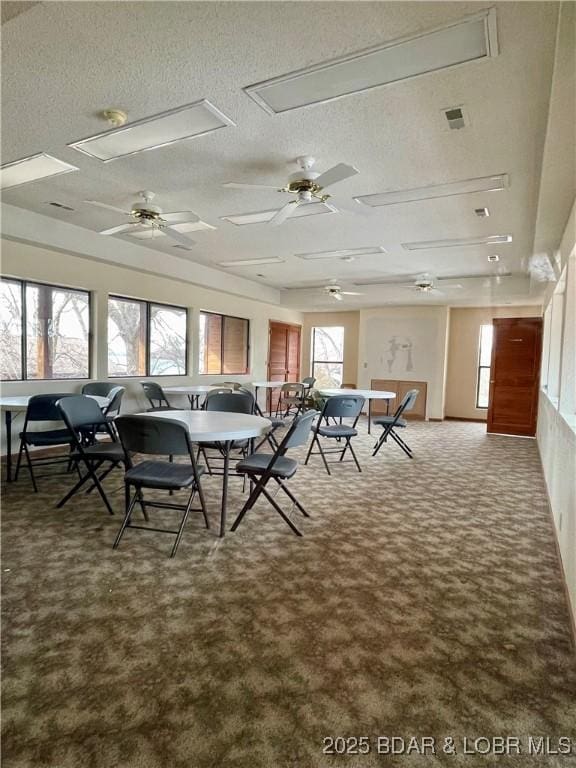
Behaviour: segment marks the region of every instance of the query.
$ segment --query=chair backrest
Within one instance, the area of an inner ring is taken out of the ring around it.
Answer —
[[[90,382],[83,385],[81,392],[84,395],[92,395],[104,397],[108,397],[111,391],[116,388],[116,385],[110,382]]]
[[[226,388],[236,391],[242,387],[242,385],[237,382],[228,381],[224,382],[220,382],[215,384],[215,386],[219,387]]]
[[[210,397],[206,399],[205,409],[209,411],[216,411],[238,413],[249,414],[253,414],[255,401],[252,393],[247,392],[236,392],[210,393]]]
[[[123,448],[128,457],[132,453],[152,455],[190,455],[193,460],[193,453],[188,431],[186,425],[174,419],[168,419],[147,415],[127,415],[116,418],[115,423]]]
[[[307,389],[311,389],[314,385],[317,379],[313,376],[309,376],[302,379],[302,383],[305,387]]]
[[[94,399],[85,395],[76,395],[62,398],[58,401],[57,406],[60,414],[59,418],[63,420],[70,431],[77,437],[78,437],[82,427],[95,427],[106,424],[106,419],[100,408]]]
[[[285,382],[281,387],[281,391],[282,395],[288,395],[292,393],[295,396],[303,396],[305,388],[303,383],[297,382]]]
[[[304,414],[296,417],[293,421],[278,448],[277,455],[283,455],[289,449],[297,447],[305,444],[309,437],[314,419],[320,414],[314,410],[310,410]]]
[[[109,401],[108,405],[106,406],[105,413],[106,416],[114,416],[120,413],[122,399],[125,392],[125,387],[117,386],[111,389],[108,395]]]
[[[26,423],[30,421],[38,422],[45,421],[62,421],[61,413],[58,407],[58,402],[64,398],[69,398],[75,396],[71,393],[61,393],[57,394],[50,394],[36,395],[31,397],[28,403],[25,420]]]
[[[153,408],[165,405],[169,407],[169,403],[165,395],[161,386],[155,382],[140,382],[144,392],[150,404]]]
[[[339,395],[327,398],[324,404],[321,418],[349,418],[354,420],[355,426],[365,402],[365,398],[361,396],[347,395]]]
[[[412,410],[419,394],[419,389],[414,389],[408,391],[403,398],[394,415],[396,417],[400,417],[404,412]]]
[[[234,391],[229,388],[216,388],[206,393],[204,401],[202,406],[204,410],[208,410],[208,404],[211,398],[218,395],[225,394],[230,394]]]

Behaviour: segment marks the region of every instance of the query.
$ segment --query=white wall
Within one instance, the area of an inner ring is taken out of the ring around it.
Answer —
[[[368,309],[360,311],[358,377],[358,388],[369,388],[372,378],[427,381],[427,418],[442,419],[444,414],[444,385],[447,354],[449,309],[445,307],[421,307],[411,306]]]
[[[189,308],[189,376],[159,377],[159,381],[165,386],[192,383],[207,383],[232,378],[228,376],[203,376],[198,373],[198,349],[199,313],[201,309],[244,317],[250,319],[250,373],[245,376],[234,376],[235,380],[249,382],[267,377],[268,327],[269,320],[302,324],[302,315],[297,311],[208,289],[180,280],[152,275],[145,272],[18,242],[2,240],[2,275],[85,289],[92,291],[93,303],[92,325],[94,336],[92,370],[92,379],[107,380],[107,297],[111,293],[142,299],[180,305]],[[13,395],[79,391],[84,381],[61,380],[57,381],[2,382],[2,396]],[[127,388],[122,410],[127,412],[139,410],[146,405],[139,383],[143,377],[110,379]],[[13,434],[21,428],[22,416],[14,424]]]

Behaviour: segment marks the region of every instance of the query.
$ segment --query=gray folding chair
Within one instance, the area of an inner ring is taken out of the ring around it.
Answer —
[[[84,395],[61,398],[58,402],[58,408],[70,434],[73,444],[73,451],[69,459],[75,463],[78,470],[79,479],[76,483],[57,504],[57,508],[61,508],[90,480],[98,492],[110,514],[114,514],[113,510],[101,483],[112,470],[125,460],[124,452],[121,445],[116,440],[107,418],[93,399]],[[109,434],[111,441],[96,441],[95,437],[100,428]],[[98,477],[97,473],[103,464],[108,464],[107,470]],[[86,473],[82,476],[79,465],[85,466]]]
[[[302,383],[296,383],[286,382],[280,389],[280,394],[276,410],[276,417],[283,411],[283,417],[287,418],[290,413],[295,410],[295,415],[300,414],[303,410],[304,406],[305,388]]]
[[[19,475],[23,454],[26,459],[26,466],[30,474],[30,478],[35,492],[39,492],[36,480],[50,475],[35,475],[34,466],[43,467],[58,464],[70,464],[70,453],[60,455],[44,457],[32,460],[28,447],[52,448],[59,446],[72,446],[73,440],[68,428],[57,427],[46,430],[36,430],[30,426],[45,422],[55,422],[62,423],[61,413],[57,405],[58,401],[64,398],[72,396],[69,392],[60,394],[38,395],[32,396],[28,402],[23,429],[20,433],[20,443],[14,479],[16,481]]]
[[[155,382],[146,382],[144,381],[139,383],[141,383],[144,393],[150,404],[150,408],[146,409],[150,412],[161,410],[176,410],[169,402],[161,386]]]
[[[81,392],[84,395],[90,395],[104,397],[109,397],[109,393],[117,386],[111,382],[106,382],[100,381],[98,382],[90,382],[83,385]]]
[[[253,394],[247,390],[233,392],[229,391],[213,391],[209,392],[204,406],[205,410],[235,413],[254,414],[255,399]],[[219,442],[212,442],[199,444],[197,459],[202,455],[210,475],[218,475],[222,472],[214,472],[210,461],[226,459],[226,452],[234,450],[241,451],[242,456],[247,456],[250,448],[250,440],[232,441],[229,445]],[[207,450],[218,451],[217,455],[208,456]]]
[[[403,413],[411,411],[414,406],[420,390],[414,389],[407,392],[396,411],[393,415],[386,415],[377,417],[372,420],[372,423],[383,427],[383,431],[375,444],[372,456],[375,456],[386,441],[389,436],[394,440],[409,458],[413,458],[412,450],[400,437],[395,430],[398,428],[406,428],[408,423],[402,416]]]
[[[304,463],[307,464],[311,455],[321,455],[326,471],[330,475],[329,463],[326,458],[326,454],[335,453],[339,455],[338,462],[343,462],[345,454],[349,450],[359,472],[361,472],[361,468],[351,443],[351,439],[359,434],[356,428],[357,422],[365,402],[362,396],[341,395],[326,398],[319,421],[313,428],[314,435]],[[323,448],[320,438],[335,439],[340,443],[344,442],[343,447]],[[331,417],[337,422],[333,424],[328,423]],[[348,419],[352,423],[344,423],[343,419]],[[314,445],[318,446],[318,451],[313,451]]]
[[[289,458],[285,455],[288,450],[305,444],[309,437],[314,418],[319,414],[315,411],[310,411],[305,414],[295,418],[278,448],[274,454],[254,453],[239,462],[236,468],[237,472],[248,475],[254,487],[250,495],[233,524],[231,530],[235,532],[249,509],[253,507],[260,495],[264,496],[296,535],[301,536],[302,534],[269,492],[266,487],[269,481],[273,479],[305,517],[310,517],[302,505],[282,481],[292,478],[297,470],[298,464],[296,460]]]
[[[206,528],[210,526],[200,480],[205,468],[197,465],[187,428],[183,423],[176,420],[143,415],[120,416],[115,422],[126,457],[127,470],[124,477],[125,485],[125,516],[113,546],[117,548],[127,528],[132,528],[174,534],[176,538],[169,557],[175,557],[190,511],[202,511]],[[138,501],[148,522],[146,508],[153,508],[182,511],[183,515],[178,530],[138,525],[131,522],[132,513]],[[186,504],[177,504],[144,499],[143,489],[154,489],[172,492],[184,489],[191,491]],[[144,460],[134,465],[133,454],[161,456],[183,456],[189,458],[189,462],[175,463],[163,460]],[[192,504],[197,492],[201,507],[193,509]],[[131,488],[134,492],[131,499]]]

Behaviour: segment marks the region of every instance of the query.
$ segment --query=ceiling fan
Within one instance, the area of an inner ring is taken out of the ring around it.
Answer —
[[[177,224],[200,222],[200,218],[191,211],[175,212],[163,212],[160,207],[152,204],[155,194],[149,191],[141,191],[139,194],[140,200],[133,203],[129,211],[126,211],[99,201],[85,200],[85,203],[117,212],[129,217],[131,221],[99,232],[104,235],[111,235],[127,233],[150,233],[151,238],[158,233],[164,234],[188,248],[193,246],[194,242],[173,228]]]
[[[337,284],[334,283],[324,286],[323,290],[325,294],[337,301],[342,301],[343,296],[360,296],[365,294],[359,292],[347,291],[343,291],[341,287]]]
[[[464,287],[459,283],[455,283],[445,282],[446,278],[436,278],[427,272],[416,276],[408,283],[406,279],[400,280],[372,280],[353,283],[358,285],[389,286],[434,295],[441,295],[447,290],[459,290]]]
[[[310,156],[302,156],[295,159],[300,169],[291,175],[284,186],[272,185],[248,184],[237,182],[228,182],[223,184],[223,187],[261,190],[259,189],[269,189],[293,195],[295,199],[291,200],[278,210],[268,223],[272,225],[279,225],[292,216],[298,206],[316,202],[324,203],[332,196],[325,192],[326,188],[353,176],[360,172],[353,166],[341,163],[320,174],[313,169],[316,163],[315,158]],[[353,213],[363,213],[360,205],[357,210],[347,208],[346,204],[337,202],[338,207]]]

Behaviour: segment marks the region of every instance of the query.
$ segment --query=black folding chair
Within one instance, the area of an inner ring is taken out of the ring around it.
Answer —
[[[309,437],[314,418],[319,414],[315,411],[310,411],[303,415],[295,417],[285,436],[274,454],[254,453],[239,462],[236,468],[237,472],[246,474],[255,485],[248,499],[233,524],[231,530],[235,532],[249,509],[253,507],[260,495],[264,496],[296,535],[301,536],[301,532],[289,518],[266,488],[269,481],[273,479],[305,517],[310,516],[301,504],[282,481],[292,478],[297,470],[298,464],[296,460],[289,458],[285,455],[288,450],[305,444]]]
[[[161,386],[155,382],[140,382],[146,397],[150,404],[150,407],[146,410],[149,412],[164,410],[176,410],[169,402]]]
[[[396,442],[409,458],[413,458],[412,450],[400,437],[395,430],[398,428],[406,428],[408,422],[402,418],[402,413],[412,411],[420,390],[414,389],[407,392],[396,411],[393,415],[386,415],[377,417],[372,420],[372,423],[383,427],[383,431],[375,444],[372,456],[375,456],[386,441],[389,436]]]
[[[191,511],[202,511],[206,528],[210,526],[200,480],[205,468],[197,465],[188,431],[184,424],[176,420],[143,415],[120,416],[115,422],[126,456],[127,470],[125,474],[125,516],[113,546],[117,548],[127,528],[132,528],[174,534],[176,538],[169,557],[174,557],[183,534],[184,527]],[[136,502],[139,502],[145,514],[147,507],[181,511],[183,515],[178,530],[137,525],[130,521]],[[186,504],[178,504],[144,500],[143,489],[153,489],[171,491],[190,489],[190,494]],[[132,454],[163,456],[187,456],[190,462],[178,463],[148,459],[134,465]],[[201,507],[193,509],[192,504],[197,491]],[[130,498],[132,487],[135,494]]]
[[[90,382],[83,385],[81,392],[81,394],[105,397],[109,397],[109,393],[117,386],[111,382]]]
[[[34,430],[29,427],[44,422],[55,422],[62,423],[62,417],[57,405],[58,401],[71,395],[71,393],[62,393],[58,394],[36,395],[31,397],[27,407],[23,429],[19,436],[20,443],[14,479],[18,480],[23,454],[26,459],[26,466],[29,472],[34,491],[38,493],[37,478],[51,476],[46,474],[35,476],[33,466],[41,467],[59,464],[70,464],[70,454],[56,455],[31,459],[29,447],[52,448],[59,446],[68,446],[69,450],[74,440],[68,429],[62,427],[45,430]]]
[[[208,393],[204,407],[208,411],[216,411],[233,413],[254,414],[255,399],[253,394],[247,390],[233,392],[229,391],[212,391]],[[203,455],[209,475],[218,475],[222,472],[214,472],[209,462],[216,459],[226,462],[226,454],[233,450],[240,451],[243,457],[248,456],[251,440],[237,440],[229,443],[215,442],[199,443],[197,458]],[[218,451],[217,455],[208,456],[207,450]]]
[[[349,450],[359,472],[362,471],[350,440],[358,434],[356,426],[365,401],[363,396],[337,395],[326,399],[319,421],[313,428],[314,435],[304,463],[307,465],[311,455],[321,455],[327,474],[331,474],[326,455],[335,453],[339,455],[338,462],[343,462],[345,454]],[[340,443],[344,442],[343,447],[323,448],[320,438],[335,439]],[[352,420],[351,424],[343,423],[344,419]],[[331,417],[337,422],[333,424],[328,423]],[[313,451],[315,443],[319,451]]]
[[[77,467],[79,478],[76,483],[57,504],[57,508],[62,508],[90,479],[97,490],[110,514],[114,514],[112,507],[102,486],[102,482],[111,471],[125,461],[124,452],[120,443],[116,440],[109,423],[94,399],[84,395],[78,395],[59,399],[58,406],[61,416],[69,431],[73,444],[73,451],[69,458]],[[110,437],[112,441],[96,441],[96,435],[101,427]],[[99,477],[98,470],[105,464],[109,465]],[[80,472],[80,465],[84,465],[86,472],[83,476]]]

